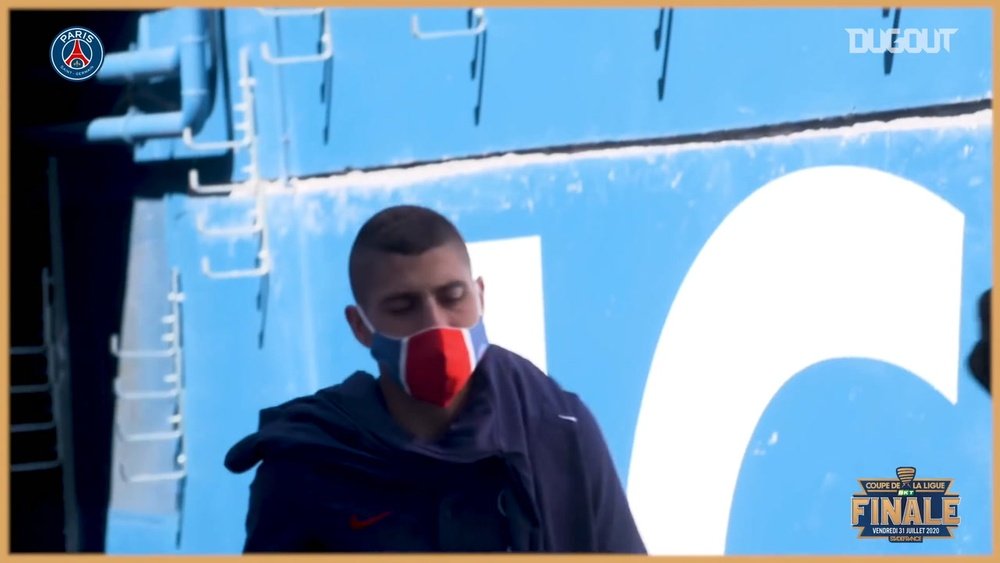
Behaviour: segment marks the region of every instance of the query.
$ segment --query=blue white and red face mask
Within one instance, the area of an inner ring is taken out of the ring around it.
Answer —
[[[395,379],[407,394],[419,400],[442,407],[447,407],[465,387],[489,345],[484,326],[481,309],[477,322],[469,328],[431,327],[402,338],[389,337],[376,331],[359,306],[359,314],[373,336],[370,352],[373,358],[382,366],[383,374]]]

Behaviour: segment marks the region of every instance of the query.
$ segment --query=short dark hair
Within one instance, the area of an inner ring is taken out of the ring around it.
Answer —
[[[431,249],[450,244],[458,245],[467,263],[469,259],[464,240],[455,225],[438,212],[425,207],[410,205],[399,205],[384,209],[368,219],[358,232],[351,249],[349,260],[349,277],[352,293],[357,304],[361,304],[369,281],[368,277],[370,269],[368,261],[373,253],[389,253],[410,256],[417,256]]]

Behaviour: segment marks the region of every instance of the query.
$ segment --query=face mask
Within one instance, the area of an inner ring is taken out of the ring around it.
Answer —
[[[374,336],[370,350],[372,357],[382,365],[387,375],[394,378],[408,394],[417,399],[442,407],[448,406],[469,381],[473,372],[489,345],[486,335],[481,312],[475,325],[468,328],[433,327],[399,339],[377,333],[359,306],[360,317]]]

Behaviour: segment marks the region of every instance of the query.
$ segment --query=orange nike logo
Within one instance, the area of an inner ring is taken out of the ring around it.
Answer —
[[[352,530],[359,530],[370,526],[378,522],[391,515],[392,511],[387,511],[363,520],[359,519],[357,515],[351,515],[349,523]]]

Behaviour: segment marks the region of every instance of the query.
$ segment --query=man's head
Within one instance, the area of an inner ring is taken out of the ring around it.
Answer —
[[[349,259],[349,277],[355,302],[378,332],[391,337],[403,337],[433,326],[469,327],[478,320],[482,306],[483,280],[472,280],[470,260],[464,240],[454,225],[439,213],[423,207],[405,205],[388,208],[371,217],[361,228],[354,242]],[[357,339],[366,347],[371,345],[371,334],[355,306],[349,306],[344,313]]]

